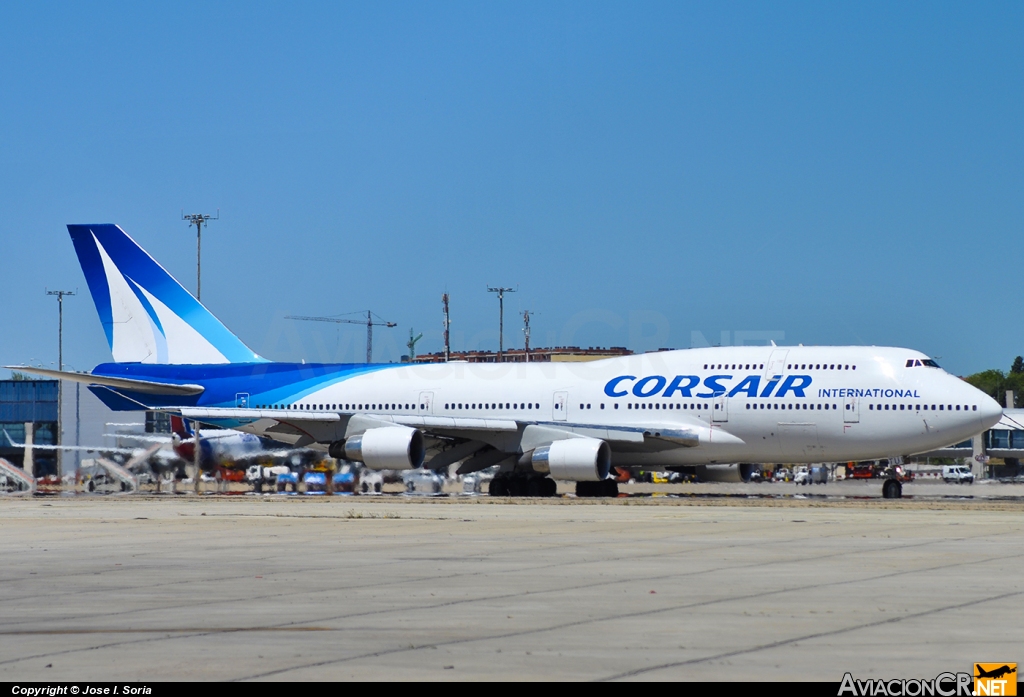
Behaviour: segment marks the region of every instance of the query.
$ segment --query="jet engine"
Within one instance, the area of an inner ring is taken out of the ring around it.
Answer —
[[[539,473],[548,473],[554,479],[577,481],[598,481],[606,479],[609,473],[611,462],[610,449],[607,443],[601,440],[590,438],[573,438],[553,442],[549,445],[539,447],[534,450],[531,459],[532,468]]]
[[[345,459],[362,462],[369,468],[375,470],[393,469],[398,470],[416,469],[422,465],[425,455],[424,438],[419,430],[402,426],[369,429],[363,433],[331,444],[329,454],[333,457],[343,456]]]

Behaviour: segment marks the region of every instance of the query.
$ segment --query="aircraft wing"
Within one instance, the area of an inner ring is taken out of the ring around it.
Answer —
[[[125,433],[108,433],[103,436],[110,438],[116,438],[144,442],[164,444],[171,443],[173,439],[168,435],[161,436],[156,435]]]
[[[330,443],[360,434],[370,429],[398,425],[416,428],[426,435],[455,442],[466,441],[480,442],[505,453],[516,453],[554,441],[569,438],[589,437],[606,441],[615,452],[654,452],[682,447],[696,447],[713,441],[717,444],[742,444],[741,440],[719,428],[712,429],[695,419],[692,425],[653,423],[634,427],[614,427],[564,423],[542,423],[501,419],[414,415],[374,414],[229,408],[185,408],[178,409],[184,418],[234,428],[298,447],[325,449]]]
[[[115,453],[133,455],[138,452],[138,448],[125,448],[105,446],[89,446],[32,444],[28,445],[23,442],[16,442],[8,433],[5,428],[2,432],[5,440],[9,443],[11,447],[21,448],[30,447],[34,450],[55,451],[74,451],[108,453]]]

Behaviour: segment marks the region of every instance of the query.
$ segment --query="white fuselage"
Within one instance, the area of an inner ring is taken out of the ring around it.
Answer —
[[[391,417],[413,416],[452,419],[453,426],[469,419],[504,421],[586,429],[598,438],[602,429],[683,430],[700,435],[698,445],[651,452],[633,452],[613,447],[614,465],[682,465],[739,462],[786,463],[860,460],[921,452],[960,442],[997,422],[1002,411],[994,400],[957,377],[923,363],[928,358],[915,350],[881,347],[800,347],[728,347],[657,352],[581,363],[417,364],[380,370],[322,386],[288,404],[252,405],[257,408],[372,414]]]

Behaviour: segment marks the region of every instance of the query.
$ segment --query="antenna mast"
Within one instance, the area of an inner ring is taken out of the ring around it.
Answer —
[[[450,341],[449,332],[450,326],[449,303],[449,296],[447,292],[442,294],[443,310],[443,327],[444,349],[444,358],[445,362],[448,362],[450,358]]]
[[[522,314],[524,322],[524,329],[523,327],[525,346],[525,362],[529,362],[530,338],[531,335],[530,322],[531,311],[525,309]]]

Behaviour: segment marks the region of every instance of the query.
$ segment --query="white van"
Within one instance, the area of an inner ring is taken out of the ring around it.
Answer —
[[[964,465],[944,465],[942,469],[942,478],[947,483],[965,483],[972,484],[974,480],[974,475],[970,468]]]

